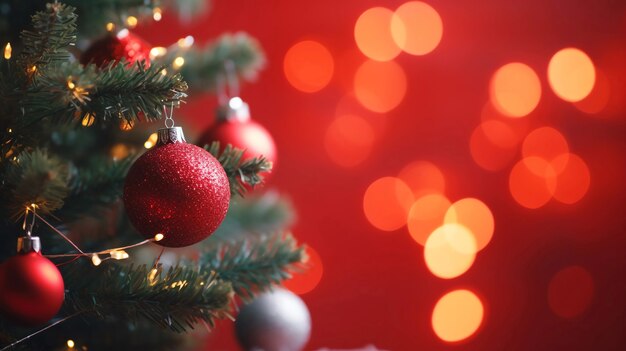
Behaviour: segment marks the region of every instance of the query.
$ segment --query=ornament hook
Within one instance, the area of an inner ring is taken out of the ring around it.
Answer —
[[[165,105],[163,106],[165,118],[164,123],[166,128],[172,128],[175,126],[175,122],[173,118],[174,103],[172,102],[171,102],[169,114],[168,113],[167,108]]]

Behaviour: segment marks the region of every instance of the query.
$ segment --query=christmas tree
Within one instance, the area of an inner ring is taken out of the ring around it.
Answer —
[[[270,148],[234,145],[213,129],[196,146],[186,142],[173,111],[192,93],[215,92],[223,105],[219,113],[222,124],[232,120],[265,131],[247,117],[245,104],[235,95],[241,80],[251,80],[263,66],[264,58],[257,41],[243,33],[227,34],[198,49],[190,36],[167,48],[151,47],[130,31],[141,20],[159,20],[171,7],[183,17],[195,13],[204,1],[175,1],[160,5],[157,1],[109,0],[96,2],[72,0],[68,4],[31,1],[6,1],[0,11],[0,24],[4,55],[0,67],[0,97],[3,107],[0,125],[1,219],[0,260],[0,347],[10,345],[10,349],[51,350],[71,348],[95,350],[114,349],[182,350],[193,346],[192,329],[212,329],[216,319],[233,318],[238,302],[247,301],[287,279],[292,272],[303,269],[304,250],[287,231],[294,214],[287,201],[273,193],[250,192],[269,174],[275,157]],[[163,250],[161,246],[187,248]]]

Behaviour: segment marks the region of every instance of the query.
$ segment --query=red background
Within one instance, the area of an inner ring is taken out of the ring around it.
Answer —
[[[356,67],[366,59],[357,49],[352,32],[358,15],[374,5],[395,9],[404,1],[309,1],[275,0],[268,1],[216,0],[210,13],[183,25],[166,13],[163,20],[140,28],[136,31],[154,44],[165,46],[190,33],[200,46],[224,32],[246,31],[259,40],[267,55],[268,64],[256,83],[243,86],[242,96],[250,105],[253,117],[273,133],[279,150],[279,166],[270,185],[291,196],[300,216],[294,234],[319,252],[325,269],[318,288],[302,296],[312,313],[313,331],[307,349],[360,347],[370,344],[389,350],[616,350],[626,348],[625,218],[626,134],[624,90],[612,90],[613,109],[602,118],[590,117],[556,97],[547,84],[545,74],[550,56],[563,47],[573,46],[583,50],[620,85],[626,64],[626,2],[606,0],[426,1],[440,13],[444,28],[443,40],[433,53],[418,58],[402,54],[396,59],[408,76],[407,96],[398,107],[382,117],[356,108],[354,112],[378,121],[379,137],[369,158],[356,168],[346,169],[334,165],[324,150],[323,137],[342,97],[349,92]],[[571,151],[581,156],[590,167],[591,185],[588,194],[574,206],[551,203],[537,211],[523,208],[512,199],[507,186],[508,171],[488,173],[473,163],[468,147],[469,136],[480,120],[480,112],[488,96],[489,79],[497,68],[511,61],[522,61],[537,71],[542,83],[542,98],[529,123],[534,127],[549,125],[559,129],[569,141]],[[433,161],[446,175],[448,198],[476,197],[487,203],[495,216],[496,230],[490,245],[479,254],[472,268],[463,276],[450,280],[438,279],[428,272],[422,258],[422,247],[413,242],[405,229],[383,233],[367,223],[362,208],[363,194],[370,183],[382,176],[395,176],[404,165],[418,159]],[[455,345],[444,344],[433,332],[429,320],[435,302],[448,290],[469,287],[481,297],[487,311],[481,328],[472,338]],[[314,39],[325,45],[335,57],[335,73],[328,87],[317,93],[307,94],[290,87],[281,68],[288,47],[303,39]],[[549,310],[546,287],[554,273],[569,265],[581,265],[591,273],[595,286],[592,304],[582,315],[564,320]],[[191,96],[182,114],[201,130],[212,121],[215,102],[214,96]],[[213,350],[236,350],[230,325],[220,325],[209,342]]]

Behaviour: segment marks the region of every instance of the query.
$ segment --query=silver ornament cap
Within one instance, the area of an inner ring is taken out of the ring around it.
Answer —
[[[27,235],[27,236],[18,237],[17,246],[17,253],[24,254],[32,252],[41,252],[41,245],[40,238],[36,236]]]
[[[181,127],[170,127],[158,129],[157,134],[157,141],[156,145],[159,146],[167,144],[182,143],[186,143],[186,139],[185,139],[183,131]]]
[[[245,102],[239,97],[234,97],[229,100],[227,104],[222,106],[218,107],[217,112],[217,118],[222,121],[235,120],[241,122],[245,122],[250,120],[250,116],[249,105]]]

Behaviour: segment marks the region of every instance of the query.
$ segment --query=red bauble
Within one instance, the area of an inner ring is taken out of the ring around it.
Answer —
[[[64,284],[62,276],[56,266],[49,260],[36,251],[23,254],[18,254],[10,258],[0,265],[0,312],[9,319],[17,323],[30,326],[42,324],[48,321],[57,314],[64,300]]]
[[[226,120],[219,120],[206,131],[200,138],[200,145],[210,144],[214,141],[219,141],[222,148],[229,144],[236,148],[245,150],[243,157],[244,160],[262,156],[272,163],[275,169],[277,159],[275,143],[271,135],[263,126],[251,120],[228,119]]]
[[[162,145],[158,145],[148,151],[137,160],[130,169],[126,179],[123,199],[128,216],[137,230],[147,238],[152,238],[161,232],[165,237],[157,244],[168,247],[181,247],[195,244],[212,234],[222,222],[229,207],[230,191],[229,181],[225,172],[218,160],[205,150],[192,144],[179,142]]]
[[[105,37],[94,42],[83,54],[80,61],[83,64],[93,63],[100,67],[111,61],[119,61],[124,58],[128,63],[128,65],[132,65],[137,61],[144,61],[147,67],[151,66],[149,58],[151,47],[147,42],[126,30],[122,30],[116,35],[110,34]]]

